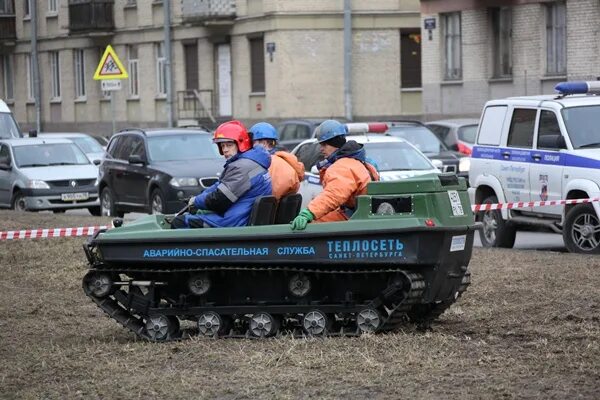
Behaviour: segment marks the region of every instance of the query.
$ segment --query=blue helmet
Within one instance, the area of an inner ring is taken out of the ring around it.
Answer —
[[[326,120],[317,127],[315,135],[317,139],[318,143],[322,143],[331,139],[338,136],[343,136],[345,137],[348,132],[347,126],[335,120]]]
[[[276,130],[271,124],[264,122],[260,122],[250,127],[250,132],[252,135],[252,139],[255,140],[266,139],[278,141],[278,135]]]

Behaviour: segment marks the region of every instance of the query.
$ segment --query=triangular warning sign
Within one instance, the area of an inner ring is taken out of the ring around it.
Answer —
[[[128,78],[128,74],[113,48],[109,45],[108,45],[98,65],[93,78],[95,80],[120,79],[124,79]]]

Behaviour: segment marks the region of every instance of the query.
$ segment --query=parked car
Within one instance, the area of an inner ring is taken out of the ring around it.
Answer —
[[[106,154],[99,167],[99,187],[102,215],[122,216],[124,212],[173,213],[178,211],[185,205],[182,200],[199,193],[217,181],[225,160],[219,153],[217,148],[212,142],[212,135],[205,131],[179,128],[146,130],[138,129],[128,129],[113,135],[109,143]]]
[[[11,111],[3,100],[0,100],[0,139],[18,138],[22,138],[23,136],[19,127],[15,120]]]
[[[109,140],[110,139],[106,137],[101,135],[90,134],[91,137],[98,142],[99,145],[101,146],[103,150],[106,150]]]
[[[323,120],[315,120],[307,119],[305,120],[289,120],[279,123],[276,127],[279,137],[278,145],[287,149],[290,150],[294,149],[298,144],[307,139],[312,138],[315,130]]]
[[[425,124],[432,131],[444,142],[448,148],[466,155],[471,155],[473,146],[476,138],[479,121],[478,119],[451,119],[432,121]]]
[[[41,133],[36,136],[43,138],[62,138],[71,140],[83,151],[91,162],[98,164],[104,155],[104,150],[100,144],[92,136],[85,133],[61,132],[57,133]]]
[[[83,152],[72,141],[65,139],[30,138],[0,140],[0,207],[10,208],[20,211],[28,211],[50,210],[57,212],[63,212],[68,209],[87,208],[92,215],[100,215],[100,210],[97,191],[97,167],[91,163]]]
[[[437,174],[441,171],[422,153],[413,145],[402,139],[390,136],[365,132],[361,134],[348,135],[348,140],[354,140],[364,145],[367,157],[376,165],[382,181],[398,180],[410,177],[433,173]],[[305,166],[305,179],[301,183],[299,191],[303,196],[302,207],[306,206],[322,189],[316,164],[324,158],[320,153],[320,147],[315,137],[302,142],[292,151]]]
[[[457,175],[468,179],[469,159],[459,152],[451,150],[428,128],[422,122],[409,120],[410,121],[399,121],[387,122],[388,127],[387,134],[399,137],[413,144],[431,160],[440,160],[443,164],[442,171],[456,173]]]
[[[594,81],[561,83],[555,88],[562,94],[515,97],[488,101],[484,106],[476,144],[472,155],[469,196],[474,204],[499,203],[509,203],[584,199],[600,197],[600,111],[599,82]],[[513,247],[517,231],[534,228],[562,234],[566,248],[571,252],[591,254],[600,254],[600,202],[577,204],[546,204],[533,207],[514,207],[509,209],[481,211],[475,217],[484,224],[480,233],[481,241],[484,247]]]

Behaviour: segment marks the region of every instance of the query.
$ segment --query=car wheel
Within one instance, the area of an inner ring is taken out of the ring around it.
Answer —
[[[114,197],[110,188],[106,187],[102,189],[100,201],[101,215],[104,216],[115,216],[121,218],[123,217],[123,213],[117,211],[114,201]]]
[[[563,228],[563,237],[565,245],[570,252],[577,253],[600,254],[600,220],[596,214],[591,204],[581,204],[572,208],[567,214]]]
[[[514,244],[516,236],[516,229],[514,226],[510,226],[502,217],[500,210],[491,210],[487,211],[482,211],[477,213],[476,220],[483,223],[483,229],[480,230],[480,237],[483,247],[491,247],[512,248]],[[482,204],[494,204],[498,202],[497,196],[493,195],[485,198]]]
[[[152,191],[150,199],[150,214],[165,214],[165,205],[164,196],[160,189],[157,188]]]
[[[16,211],[22,212],[27,211],[25,199],[25,197],[22,193],[18,192],[17,191],[14,195],[13,199],[12,206],[11,208]]]
[[[88,210],[92,216],[100,216],[102,215],[102,211],[100,206],[97,206],[93,207],[88,207]]]

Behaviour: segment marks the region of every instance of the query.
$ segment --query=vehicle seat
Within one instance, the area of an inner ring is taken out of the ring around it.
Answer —
[[[268,225],[273,224],[275,217],[276,210],[277,206],[277,202],[274,196],[271,195],[267,196],[261,196],[256,198],[253,205],[248,224],[248,226],[264,225]]]
[[[282,197],[279,203],[275,219],[275,224],[287,224],[291,222],[298,214],[300,210],[302,201],[302,196],[299,192]]]

